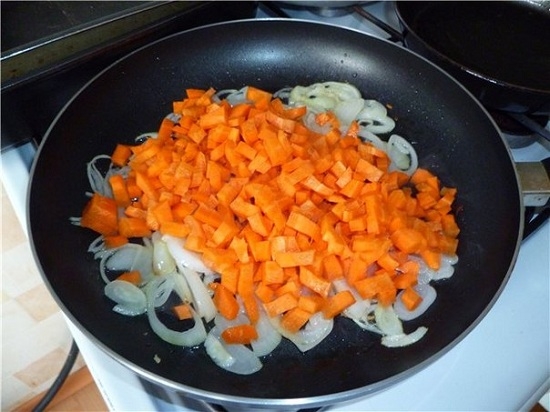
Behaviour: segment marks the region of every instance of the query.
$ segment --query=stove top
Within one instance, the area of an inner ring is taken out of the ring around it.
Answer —
[[[546,224],[524,241],[510,279],[498,301],[481,322],[466,338],[428,367],[411,377],[384,391],[348,402],[323,408],[332,411],[382,410],[528,410],[550,387],[550,355],[548,348],[550,313],[546,311],[550,297],[550,226]],[[21,220],[25,221],[25,192],[29,166],[35,154],[35,147],[58,111],[81,86],[120,55],[107,53],[99,55],[79,66],[79,70],[66,70],[47,76],[39,83],[25,82],[14,87],[2,87],[2,104],[4,113],[11,113],[2,120],[3,179],[7,191]],[[182,394],[145,382],[127,367],[118,363],[83,335],[79,329],[67,318],[67,323],[111,411],[139,410],[222,410],[216,406],[194,402],[190,405]],[[341,9],[335,12],[325,9],[314,10],[286,2],[264,3],[242,2],[242,9],[233,2],[216,2],[215,8],[221,13],[207,18],[245,17],[268,18],[283,14],[292,18],[326,22],[347,27],[386,39],[392,37],[376,26],[369,24],[356,13]],[[550,156],[550,142],[535,136],[531,142],[511,149],[515,162],[539,161]],[[391,2],[367,2],[360,6],[392,27],[399,27]],[[190,23],[188,18],[178,24],[206,24],[204,15]],[[37,114],[35,107],[44,108]],[[32,124],[25,119],[33,118]]]
[[[253,17],[258,6],[253,2],[194,2],[148,1],[108,2],[84,1],[10,1],[1,3],[2,50],[1,57],[2,70],[1,99],[2,111],[11,115],[3,116],[1,126],[1,150],[4,151],[30,141],[38,145],[49,126],[57,114],[74,94],[98,73],[118,59],[136,49],[160,38],[186,29],[216,22]]]

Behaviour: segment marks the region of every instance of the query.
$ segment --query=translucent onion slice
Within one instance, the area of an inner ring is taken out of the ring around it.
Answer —
[[[374,311],[376,323],[379,328],[384,335],[398,335],[403,334],[403,329],[401,321],[396,314],[392,306],[385,306],[378,304]]]
[[[215,364],[224,369],[229,370],[230,367],[236,363],[236,359],[226,350],[218,338],[215,337],[212,333],[208,333],[208,334],[204,343],[205,349],[207,353],[214,362]]]
[[[118,304],[112,309],[118,313],[125,315],[132,316],[140,315],[146,312],[147,306],[146,296],[141,289],[131,283],[120,280],[115,280],[105,285],[104,292],[107,297]]]
[[[440,280],[450,278],[454,273],[454,266],[458,261],[458,257],[456,256],[443,255],[441,259],[441,264],[439,269],[435,270],[428,267],[422,258],[414,255],[409,258],[417,262],[418,262],[420,266],[419,270],[418,279],[418,284],[427,284],[434,280]]]
[[[418,167],[418,158],[416,152],[411,144],[405,139],[398,135],[394,134],[389,137],[387,153],[391,160],[390,167],[390,171],[394,170],[398,170],[403,172],[410,176],[415,172]]]
[[[185,278],[190,289],[194,306],[200,317],[204,318],[206,322],[210,322],[216,316],[217,310],[210,295],[206,286],[201,279],[198,273],[186,266],[188,256],[180,239],[170,236],[165,235],[163,238],[166,242],[168,249],[174,260],[179,271]]]
[[[443,256],[441,260],[441,264],[439,269],[434,272],[432,279],[434,280],[438,280],[450,278],[454,273],[454,267],[452,262],[456,262],[454,264],[458,261],[451,258]]]
[[[235,344],[226,344],[221,337],[221,331],[217,325],[209,331],[205,344],[205,348],[208,354],[217,365],[230,372],[242,375],[250,375],[260,370],[263,365],[257,356],[249,349],[245,345]]]
[[[232,106],[242,103],[246,102],[247,87],[244,87],[238,90],[236,89],[226,89],[218,91],[215,95],[214,98],[219,100],[223,99],[227,100],[230,104]]]
[[[302,352],[306,352],[316,346],[325,338],[329,335],[333,327],[333,319],[325,319],[322,313],[318,312],[311,317],[306,326],[296,333],[292,333],[283,328],[278,317],[269,318],[274,328],[282,335],[294,343]]]
[[[110,185],[107,180],[106,176],[99,169],[96,164],[99,160],[108,160],[110,163],[110,156],[106,155],[99,155],[94,157],[91,161],[87,163],[87,175],[90,186],[93,192],[98,193],[104,196],[112,197],[112,191]]]
[[[289,96],[289,104],[294,105],[304,105],[316,112],[331,110],[335,109],[339,103],[348,100],[361,98],[361,93],[356,87],[347,83],[339,82],[325,82],[323,83],[316,83],[309,86],[297,86],[292,89]]]
[[[355,120],[357,116],[364,106],[364,100],[361,98],[354,98],[345,100],[338,103],[334,108],[334,113],[337,117],[344,128],[347,129],[351,123]]]
[[[413,332],[409,334],[403,334],[387,336],[382,337],[381,343],[385,346],[391,348],[402,347],[410,345],[415,343],[421,339],[425,335],[428,330],[425,326],[420,326]]]
[[[166,281],[166,277],[160,276],[155,278],[146,286],[147,308],[147,316],[152,329],[160,338],[171,344],[180,346],[191,347],[198,345],[205,341],[207,334],[202,320],[192,308],[192,313],[194,321],[194,326],[186,331],[177,331],[169,328],[160,321],[156,313],[155,302],[158,301],[157,296],[159,289]]]
[[[159,232],[155,232],[152,237],[153,243],[153,257],[152,262],[153,266],[153,270],[156,274],[160,275],[164,275],[172,273],[176,271],[176,265],[174,259],[170,253],[166,244],[165,241],[163,241]]]
[[[317,133],[321,134],[325,134],[329,132],[331,127],[329,124],[321,125],[318,124],[315,119],[315,112],[309,111],[308,111],[304,117],[303,120],[305,126],[310,130]]]
[[[333,280],[333,285],[337,292],[348,291],[353,295],[355,299],[355,303],[350,306],[342,313],[346,316],[350,318],[359,320],[366,319],[369,313],[372,312],[371,303],[370,299],[363,299],[356,290],[354,287],[353,289],[344,278]]]
[[[107,284],[109,282],[106,271],[125,271],[138,270],[141,274],[144,281],[149,280],[152,272],[152,249],[138,244],[127,244],[123,246],[106,252],[102,257],[99,264],[102,277]]]
[[[385,142],[373,133],[367,130],[363,127],[360,127],[360,129],[358,133],[358,136],[365,142],[370,143],[377,148],[384,151],[385,153],[387,150],[387,142]]]
[[[413,287],[416,292],[422,297],[422,301],[418,307],[411,311],[406,308],[403,303],[401,299],[402,291],[398,294],[396,300],[394,304],[394,309],[396,314],[401,320],[406,321],[414,319],[424,314],[427,309],[431,306],[437,297],[437,293],[435,289],[429,284],[423,285],[417,285]]]
[[[176,262],[197,272],[202,273],[213,273],[213,271],[204,265],[200,255],[186,249],[185,248],[185,239],[179,238],[169,235],[163,235],[162,240],[166,242],[169,250]]]
[[[414,343],[421,339],[428,330],[424,327],[420,327],[410,334],[405,334],[403,330],[402,323],[395,312],[392,306],[387,306],[377,305],[375,311],[376,321],[378,326],[384,335],[381,341],[382,345],[389,347],[403,347]]]
[[[183,302],[192,302],[192,294],[190,289],[184,276],[178,272],[171,273],[174,281],[174,290]]]
[[[239,313],[236,318],[231,320],[227,319],[219,313],[214,317],[214,324],[222,331],[230,327],[245,324],[249,324],[250,322],[248,318],[242,313]]]
[[[387,116],[379,119],[375,119],[361,120],[360,125],[367,131],[369,131],[375,134],[385,134],[391,132],[395,127],[395,121]]]
[[[370,99],[364,100],[364,105],[363,110],[359,113],[358,118],[360,120],[364,119],[369,120],[379,120],[384,119],[387,115],[387,111],[386,107],[376,100]]]
[[[171,294],[174,289],[175,283],[173,277],[169,276],[165,276],[161,277],[157,277],[158,282],[155,284],[156,290],[154,296],[153,294],[154,299],[151,303],[155,308],[159,307],[165,304],[168,300]]]
[[[94,239],[90,244],[88,248],[88,252],[92,253],[95,255],[101,252],[105,249],[105,245],[103,235],[101,235]]]
[[[252,349],[256,356],[264,356],[270,353],[280,344],[282,337],[280,333],[273,327],[266,313],[262,310],[260,310],[260,316],[255,325],[258,333],[258,339],[251,342]]]

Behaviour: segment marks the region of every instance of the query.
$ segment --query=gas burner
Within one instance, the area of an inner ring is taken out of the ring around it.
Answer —
[[[503,134],[510,148],[514,149],[526,147],[538,140],[538,133],[531,128],[526,126],[515,118],[512,114],[503,111],[488,109],[489,113]],[[537,124],[543,129],[549,119],[548,116],[540,115],[535,116],[529,116],[529,119]]]
[[[320,17],[328,18],[344,16],[353,13],[352,7],[362,2],[355,1],[279,1],[278,4],[287,8],[299,10],[306,10]]]

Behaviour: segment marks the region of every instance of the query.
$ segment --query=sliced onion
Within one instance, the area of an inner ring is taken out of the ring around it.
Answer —
[[[274,328],[265,312],[261,309],[259,318],[255,325],[258,333],[258,339],[252,341],[251,344],[252,349],[256,356],[265,356],[272,352],[280,343],[282,339],[281,334]]]
[[[263,365],[257,356],[249,349],[245,345],[235,344],[226,344],[221,337],[221,331],[216,325],[209,333],[205,343],[205,348],[208,354],[217,365],[233,373],[244,375],[250,375],[260,370]]]
[[[147,306],[146,296],[141,289],[129,282],[121,280],[115,280],[105,285],[104,292],[107,297],[118,304],[112,309],[118,313],[130,316],[136,316],[145,313]]]
[[[331,127],[329,124],[321,125],[318,124],[315,118],[315,112],[309,111],[308,111],[304,117],[303,120],[305,126],[310,130],[316,133],[323,134],[325,134],[329,132]]]
[[[90,186],[93,192],[103,195],[103,196],[112,197],[112,191],[110,186],[105,175],[101,173],[96,164],[100,160],[111,160],[110,156],[106,155],[98,155],[93,158],[87,165],[87,175]]]
[[[380,119],[376,119],[362,120],[360,124],[367,131],[369,131],[375,134],[385,134],[391,132],[395,127],[395,121],[387,116]]]
[[[157,295],[162,284],[166,282],[166,277],[160,276],[151,281],[146,287],[147,307],[147,313],[149,322],[153,331],[163,340],[174,345],[190,347],[198,345],[206,339],[207,334],[202,320],[195,311],[191,308],[194,321],[194,326],[186,331],[177,331],[169,328],[160,321],[156,313],[155,304],[157,300]]]
[[[410,334],[405,334],[403,330],[402,323],[398,317],[392,306],[387,306],[377,305],[375,311],[376,321],[378,326],[384,334],[381,341],[384,346],[391,347],[400,347],[409,345],[416,342],[423,337],[427,330],[425,327],[420,327]]]
[[[158,133],[156,132],[145,132],[147,133],[143,133],[135,137],[135,141],[138,143],[141,143],[149,139],[150,138],[156,138],[158,137]],[[179,116],[178,115],[177,119],[173,119],[176,121],[179,120]]]
[[[422,315],[433,303],[437,297],[437,293],[435,289],[429,284],[423,285],[416,285],[412,288],[421,296],[422,300],[418,307],[411,311],[407,309],[402,302],[401,295],[405,292],[401,291],[398,295],[394,304],[394,310],[397,315],[401,320],[406,321],[414,319]]]
[[[434,280],[440,280],[450,278],[454,273],[454,266],[452,266],[458,262],[458,257],[455,256],[443,255],[441,259],[440,269],[436,270],[429,268],[421,257],[412,255],[410,259],[415,261],[419,263],[418,284],[427,284]]]
[[[376,100],[370,99],[364,100],[364,107],[358,115],[358,120],[379,120],[385,118],[387,115],[387,111],[386,107]]]
[[[457,255],[442,255],[442,262],[445,262],[451,265],[454,265],[458,263],[458,259],[459,260]]]
[[[426,333],[428,329],[424,326],[420,326],[415,331],[409,334],[402,334],[387,336],[382,337],[381,343],[385,346],[391,348],[402,347],[410,345],[415,343],[421,339]]]
[[[351,287],[343,277],[339,279],[333,280],[333,285],[337,292],[347,291],[351,292],[355,299],[355,303],[350,306],[343,312],[344,316],[348,317],[355,320],[355,319],[359,320],[366,319],[369,313],[372,312],[371,301],[368,299],[363,299],[359,294],[356,289]]]
[[[154,283],[156,289],[154,295],[152,295],[154,299],[150,303],[156,308],[160,307],[166,303],[170,297],[171,294],[174,289],[175,283],[173,277],[167,276],[157,277],[155,285]],[[148,298],[149,301],[149,295]]]
[[[206,286],[199,277],[198,273],[186,267],[180,266],[179,267],[180,272],[184,275],[192,295],[192,301],[200,317],[204,318],[206,322],[209,322],[216,316],[217,310],[210,295]]]
[[[172,273],[176,270],[176,265],[174,259],[170,253],[166,244],[161,238],[160,233],[156,232],[153,235],[153,269],[156,274],[160,275],[164,275]]]
[[[185,278],[191,292],[192,297],[192,301],[200,317],[204,318],[206,322],[210,322],[216,316],[217,310],[209,293],[207,288],[196,271],[186,266],[188,256],[183,246],[181,239],[166,235],[162,237],[165,239],[170,253],[173,257],[179,271]]]
[[[386,152],[387,148],[387,143],[385,142],[373,133],[369,131],[362,127],[361,127],[359,133],[358,131],[358,136],[365,142],[370,143],[377,148]]]
[[[306,87],[302,86],[297,86],[292,89],[289,96],[289,103],[292,105],[304,105],[316,112],[331,110],[335,109],[337,105],[341,102],[348,100],[361,98],[361,94],[357,88],[351,84],[340,82],[325,82],[323,83],[316,83]]]
[[[346,100],[342,101],[334,107],[334,113],[340,121],[341,125],[347,128],[356,118],[359,113],[363,108],[364,104],[364,100],[361,98],[353,98]]]
[[[101,235],[95,239],[91,242],[88,248],[88,252],[92,253],[95,255],[100,252],[102,252],[105,248],[104,237]]]
[[[244,87],[240,89],[227,89],[218,91],[215,95],[215,99],[225,99],[232,106],[242,103],[246,102],[247,87]]]
[[[451,259],[442,258],[441,260],[440,269],[436,270],[432,278],[434,280],[438,280],[450,278],[454,273],[454,267],[452,263],[449,263],[455,260]]]
[[[184,276],[178,272],[171,273],[174,281],[174,290],[183,302],[192,302],[192,294],[190,289]]]
[[[377,326],[378,326],[384,335],[398,335],[403,333],[403,329],[401,320],[397,316],[392,306],[385,306],[378,304],[376,307],[374,312]]]
[[[394,134],[389,137],[387,153],[391,160],[390,166],[390,170],[398,170],[410,175],[414,173],[418,167],[418,160],[416,152],[411,144],[405,139],[398,135]]]
[[[231,320],[227,319],[219,313],[217,313],[214,319],[214,324],[222,331],[230,327],[245,324],[251,323],[244,313],[239,313],[236,318]]]
[[[318,312],[313,315],[307,323],[304,328],[295,333],[292,333],[283,328],[278,317],[269,318],[275,329],[285,337],[291,341],[303,352],[305,352],[311,349],[320,343],[325,337],[329,335],[333,327],[333,319],[325,319],[322,313]]]
[[[161,240],[165,241],[171,254],[176,262],[197,272],[202,273],[213,273],[213,271],[204,265],[200,255],[186,249],[185,248],[185,239],[180,238],[169,235],[163,235]]]
[[[100,265],[100,272],[106,283],[109,281],[105,272],[109,270],[114,271],[125,271],[138,270],[145,281],[149,280],[152,272],[152,250],[148,247],[136,244],[127,244],[123,246],[109,251],[101,258]]]
[[[212,333],[208,333],[208,334],[204,343],[205,349],[207,353],[214,362],[215,364],[224,369],[229,370],[230,367],[236,363],[236,359],[226,350],[218,338],[215,337]]]

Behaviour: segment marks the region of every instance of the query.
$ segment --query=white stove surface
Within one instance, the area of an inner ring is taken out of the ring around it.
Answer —
[[[515,410],[529,410],[550,388],[550,225],[546,224],[522,244],[512,275],[497,302],[475,329],[457,345],[422,371],[382,392],[346,403],[325,408],[332,411],[401,410]],[[132,371],[111,358],[108,354],[93,344],[68,318],[68,325],[93,376],[110,410],[117,411],[190,410],[146,390]],[[32,145],[28,144],[1,155],[3,180],[8,195],[24,228],[26,228],[26,194],[29,166],[35,153]],[[511,150],[515,161],[538,161],[550,156],[550,146],[544,141],[538,141],[528,147]],[[362,30],[378,36],[386,37],[379,29],[367,27],[361,18],[351,15],[330,19],[334,23]],[[388,2],[368,4],[369,10],[395,27],[397,23]],[[295,11],[293,17],[317,20],[324,20],[307,11]]]

